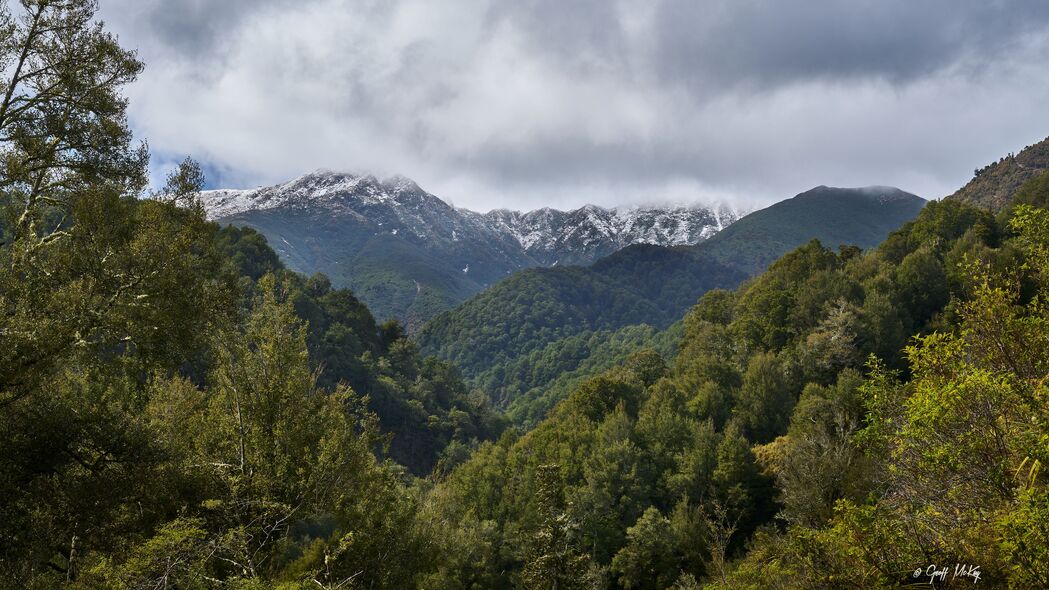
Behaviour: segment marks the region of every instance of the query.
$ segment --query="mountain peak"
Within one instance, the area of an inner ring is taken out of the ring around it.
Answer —
[[[419,193],[424,192],[416,182],[406,176],[400,175],[395,175],[382,180],[382,185],[396,192],[404,192]]]
[[[453,207],[422,189],[408,177],[392,176],[378,181],[374,176],[318,170],[282,184],[250,190],[219,190],[202,193],[202,201],[211,219],[257,227],[297,271],[328,273],[335,284],[352,287],[383,316],[425,320],[436,309],[444,308],[519,269],[538,266],[585,265],[630,245],[682,246],[700,243],[735,221],[741,215],[725,206],[688,205],[603,207],[592,203],[566,212],[548,207],[526,212],[499,209],[483,213]],[[401,277],[393,283],[369,284],[368,277]],[[387,261],[379,274],[375,269],[378,260]],[[441,290],[437,300],[427,287]]]
[[[861,187],[835,187],[820,185],[797,195],[793,198],[843,198],[861,197],[875,200],[882,203],[887,203],[902,200],[922,199],[917,196],[892,186],[876,185]]]
[[[228,218],[251,211],[293,207],[319,207],[336,208],[346,205],[347,200],[365,204],[373,204],[388,201],[403,193],[421,191],[416,184],[408,179],[400,177],[381,182],[372,175],[362,175],[321,169],[275,186],[246,190],[221,189],[201,192],[201,198],[209,217],[215,219]]]

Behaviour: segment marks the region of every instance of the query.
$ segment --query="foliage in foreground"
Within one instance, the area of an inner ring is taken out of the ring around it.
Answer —
[[[638,352],[620,366],[581,384],[530,433],[509,433],[470,452],[462,438],[493,425],[482,406],[463,406],[465,390],[446,365],[423,362],[395,325],[378,326],[351,294],[284,272],[257,237],[208,225],[195,198],[200,171],[186,164],[156,198],[141,200],[146,153],[132,144],[118,90],[141,66],[94,22],[90,0],[24,0],[17,20],[3,13],[5,98],[0,105],[0,338],[0,588],[45,588],[758,588],[893,587],[926,565],[978,564],[985,587],[1049,587],[1049,487],[1046,482],[1049,258],[1049,175],[1031,180],[999,217],[955,202],[934,203],[872,253],[811,243],[780,259],[769,271],[735,292],[712,291],[685,317],[679,354],[670,363],[653,351]],[[434,441],[447,442],[445,467],[423,482],[385,458],[402,452],[426,465],[435,449],[395,450],[379,427],[397,415],[406,434],[424,413]],[[940,586],[969,587],[972,579],[952,578]]]
[[[982,564],[983,584],[1040,587],[1045,495],[1040,469],[1045,449],[1043,379],[1048,370],[1039,286],[1049,246],[1049,218],[1041,208],[1019,207],[998,218],[956,202],[931,203],[921,215],[868,255],[847,248],[835,253],[814,242],[788,255],[740,291],[709,293],[686,317],[680,352],[670,368],[651,352],[581,386],[532,432],[482,447],[433,492],[426,507],[449,529],[442,535],[462,543],[455,553],[484,557],[445,570],[445,587],[527,587],[537,565],[555,558],[536,544],[548,511],[536,500],[556,472],[563,506],[555,515],[565,531],[557,556],[585,559],[586,567],[548,572],[543,584],[622,588],[715,587],[893,587],[928,564]],[[1031,188],[1017,199],[1041,207],[1048,199]]]
[[[432,545],[415,525],[410,476],[388,456],[426,474],[448,445],[461,457],[475,438],[498,434],[502,421],[470,397],[450,366],[422,360],[397,325],[376,326],[371,314],[349,292],[333,290],[322,275],[308,280],[285,271],[259,236],[207,224],[196,197],[203,178],[188,161],[160,193],[142,199],[148,153],[133,144],[119,88],[134,79],[142,65],[93,20],[97,5],[92,0],[24,0],[16,9],[0,11],[0,57],[5,91],[0,106],[0,529],[0,587],[260,587],[264,584],[406,587]]]

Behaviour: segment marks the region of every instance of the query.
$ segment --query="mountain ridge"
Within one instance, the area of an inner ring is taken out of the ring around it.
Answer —
[[[323,170],[319,170],[281,184],[253,189],[218,189],[203,191],[200,196],[210,219],[221,220],[251,212],[282,208],[302,208],[313,205],[346,206],[338,197],[351,194],[361,200],[362,204],[373,205],[414,197],[421,203],[459,212],[467,219],[504,230],[527,251],[541,242],[543,228],[549,233],[563,227],[579,228],[586,219],[595,229],[604,230],[604,236],[639,243],[666,245],[694,244],[713,235],[744,214],[742,209],[736,210],[722,203],[706,204],[667,203],[662,205],[647,204],[607,207],[591,204],[568,210],[545,207],[527,211],[498,208],[483,212],[457,207],[426,191],[408,177],[397,175],[384,179],[368,174],[361,175]],[[622,237],[629,233],[640,234],[637,240]],[[339,211],[356,212],[348,207]]]
[[[974,177],[964,186],[946,198],[960,201],[994,211],[998,211],[1007,206],[1018,189],[1026,182],[1043,174],[1049,173],[1049,137],[1039,142],[1028,146],[1017,153],[1011,153],[995,162],[974,171]]]
[[[916,215],[926,201],[918,196],[895,187],[873,186],[848,188],[820,185],[745,216],[722,232],[695,248],[723,263],[734,267],[748,274],[758,274],[783,254],[813,238],[818,239],[831,247],[847,244],[855,244],[868,247],[878,244],[888,232]],[[880,222],[872,225],[858,225],[853,222],[858,214]],[[880,217],[888,207],[897,207],[899,215]],[[757,236],[764,236],[763,248],[755,249],[753,244]]]
[[[335,286],[352,288],[382,318],[402,319],[413,332],[430,318],[517,271],[525,268],[588,264],[633,244],[691,245],[707,239],[735,221],[741,214],[725,205],[647,205],[611,208],[589,205],[568,212],[549,208],[520,212],[501,209],[480,213],[452,206],[402,175],[380,180],[374,176],[320,171],[275,186],[244,190],[205,190],[200,197],[210,220],[254,228],[263,234],[292,269],[309,275],[320,271],[330,276]]]

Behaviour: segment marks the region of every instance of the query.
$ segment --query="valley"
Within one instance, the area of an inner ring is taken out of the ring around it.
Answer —
[[[201,2],[197,0],[0,0],[0,590],[889,590],[902,587],[1049,589],[1049,139],[1037,124],[1046,102],[1049,11],[1036,2],[701,3],[685,2]],[[408,172],[454,194],[433,194],[408,178],[339,170]]]

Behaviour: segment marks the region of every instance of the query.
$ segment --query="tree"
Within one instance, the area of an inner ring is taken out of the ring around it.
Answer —
[[[144,184],[147,154],[144,148],[131,148],[132,135],[125,116],[126,101],[119,93],[121,87],[135,80],[143,65],[96,22],[97,0],[20,0],[21,10],[16,18],[6,6],[0,16],[0,64],[5,74],[0,91],[0,141],[3,145],[3,157],[0,161],[0,188],[9,204],[17,208],[14,227],[15,238],[27,247],[39,247],[63,237],[63,224],[47,222],[69,213],[70,204],[87,188],[100,184],[112,184],[124,193],[136,193]]]
[[[625,539],[626,528],[636,521],[652,498],[653,466],[647,464],[645,451],[633,441],[633,425],[627,413],[620,407],[607,416],[596,429],[594,444],[587,455],[583,471],[583,480],[573,496],[575,512],[580,522],[586,543],[595,559],[605,564],[620,549]]]
[[[570,590],[576,588],[585,588],[589,562],[588,557],[579,553],[575,547],[576,526],[565,511],[563,487],[559,465],[542,465],[536,471],[537,487],[536,492],[540,523],[532,538],[530,556],[521,575],[526,588],[538,590]]]
[[[205,244],[208,232],[202,213],[179,212],[160,203],[138,203],[136,199],[145,183],[147,152],[133,146],[120,87],[134,80],[142,65],[93,20],[97,3],[91,0],[23,0],[16,18],[6,7],[0,16],[0,65],[4,65],[0,102],[0,302],[0,331],[6,344],[0,351],[0,407],[28,394],[59,364],[79,355],[118,351],[166,356],[170,367],[190,361],[191,351],[202,332],[201,319],[219,299],[203,290],[221,277],[215,252]]]
[[[745,437],[754,442],[767,442],[786,431],[795,402],[794,394],[784,368],[779,359],[774,354],[760,353],[750,359],[737,400],[734,418],[742,426]]]
[[[832,518],[836,502],[845,498],[859,502],[870,489],[869,463],[853,440],[862,425],[863,415],[858,391],[863,382],[861,375],[852,369],[839,374],[837,383],[830,388],[811,384],[806,387],[794,412],[787,435],[776,440],[777,456],[771,469],[776,473],[784,509],[782,515],[788,522],[813,527],[821,526]]]
[[[154,198],[166,201],[177,206],[202,210],[203,206],[199,199],[199,194],[205,185],[205,178],[199,164],[191,158],[187,157],[176,169],[167,176],[165,187]]]
[[[316,377],[309,365],[305,327],[299,322],[283,288],[270,275],[261,281],[259,298],[241,335],[223,335],[217,366],[211,378],[211,392],[196,460],[209,468],[216,484],[216,496],[208,503],[215,511],[211,518],[224,522],[221,542],[227,559],[246,577],[261,576],[275,546],[284,539],[295,522],[328,512],[349,485],[367,486],[367,478],[376,476],[371,448],[376,437],[374,419],[366,414],[354,415],[360,403],[349,390],[341,389],[329,393],[316,388]]]
[[[736,531],[736,521],[730,520],[727,510],[717,500],[711,504],[711,510],[702,512],[710,555],[707,568],[719,588],[725,588],[729,587],[727,578],[728,564],[727,560],[733,537]]]
[[[107,583],[115,587],[138,588],[174,588],[199,589],[208,588],[205,574],[209,548],[206,542],[207,532],[202,527],[204,523],[198,519],[186,519],[180,518],[166,524],[147,542],[133,549],[129,558],[118,567],[105,571],[103,576]]]
[[[612,569],[617,575],[621,586],[626,589],[644,589],[659,590],[669,587],[678,577],[679,571],[670,521],[666,518],[654,507],[648,507],[634,525],[627,529],[628,544],[617,553],[612,562]]]
[[[829,305],[826,316],[820,322],[816,329],[809,334],[800,346],[800,356],[803,370],[808,379],[823,383],[833,380],[834,376],[843,369],[856,366],[861,361],[857,345],[857,333],[858,315],[855,307],[842,298]]]
[[[713,481],[716,492],[716,499],[724,507],[728,518],[737,523],[739,531],[745,535],[750,533],[759,524],[767,520],[774,511],[772,503],[773,497],[772,483],[760,469],[750,445],[735,426],[730,426],[723,435],[716,452],[717,466],[713,474]]]
[[[207,338],[212,329],[230,322],[235,311],[233,283],[211,241],[214,232],[199,211],[181,210],[167,203],[138,200],[146,179],[146,148],[133,146],[120,88],[135,79],[142,65],[94,20],[97,3],[87,0],[24,0],[12,12],[6,2],[0,14],[0,231],[0,459],[0,543],[3,561],[24,580],[52,580],[55,574],[75,582],[90,556],[115,549],[125,538],[155,526],[168,496],[155,482],[162,480],[163,450],[151,440],[143,412],[152,378],[182,371],[202,377],[208,361]],[[157,500],[129,511],[128,504],[143,496]]]

